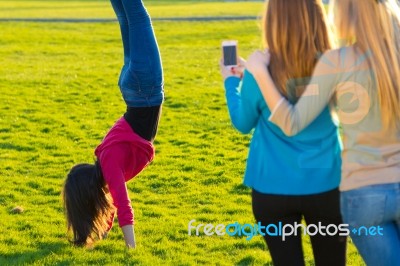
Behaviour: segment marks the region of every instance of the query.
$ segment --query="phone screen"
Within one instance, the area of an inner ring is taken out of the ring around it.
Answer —
[[[236,46],[223,46],[224,64],[226,66],[233,65],[237,65],[237,56],[236,54],[237,50]]]

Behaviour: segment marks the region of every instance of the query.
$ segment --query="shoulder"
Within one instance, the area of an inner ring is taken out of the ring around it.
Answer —
[[[322,55],[322,57],[328,58],[334,60],[334,59],[339,57],[340,54],[343,49],[344,48],[341,48],[337,49],[333,49],[325,51]]]
[[[125,145],[122,143],[116,143],[113,145],[111,145],[104,149],[96,155],[100,161],[102,168],[104,165],[119,166],[120,166],[124,164],[125,157],[126,158],[131,157],[132,152],[129,146],[130,145]]]
[[[322,54],[319,59],[317,66],[318,71],[322,72],[322,74],[329,74],[341,72],[351,69],[353,69],[357,60],[360,61],[361,64],[363,60],[358,60],[363,57],[367,58],[368,57],[366,53],[363,53],[353,45],[351,46],[347,46],[336,49],[329,50]]]
[[[351,46],[345,46],[335,49],[328,50],[323,53],[322,56],[323,57],[329,59],[333,61],[338,62],[344,57],[354,55],[357,53],[357,49],[353,45]]]
[[[333,49],[335,50],[330,50],[326,51],[320,56],[317,64],[314,71],[320,74],[330,74],[333,72],[337,71],[340,67],[340,59],[341,49]]]

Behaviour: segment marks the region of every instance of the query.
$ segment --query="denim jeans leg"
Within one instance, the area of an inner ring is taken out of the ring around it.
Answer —
[[[396,188],[397,184],[385,184],[383,185],[377,185],[369,186],[358,189],[347,191],[341,193],[341,209],[344,222],[350,226],[350,235],[359,252],[368,266],[385,266],[400,265],[400,240],[398,228],[396,224],[396,219],[399,219],[398,199],[400,190]],[[370,227],[375,227],[375,230],[369,231]]]
[[[129,28],[128,21],[125,10],[122,4],[122,0],[111,0],[111,4],[118,20],[120,27],[121,35],[123,44],[124,52],[124,65],[126,65],[129,63],[130,59],[129,37]]]
[[[120,87],[125,101],[129,107],[145,107],[162,105],[163,97],[163,78],[161,58],[152,25],[150,17],[141,0],[121,0],[126,14],[129,27],[129,48],[130,52],[129,65],[123,76],[121,78]]]

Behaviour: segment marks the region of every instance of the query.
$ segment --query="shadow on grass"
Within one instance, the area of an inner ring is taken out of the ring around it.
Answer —
[[[242,195],[250,195],[251,193],[251,189],[242,184],[237,184],[239,185],[235,185],[230,192],[231,194]]]
[[[42,242],[35,245],[35,250],[22,251],[18,251],[17,245],[11,249],[15,252],[5,254],[2,252],[0,252],[0,265],[28,265],[40,260],[42,261],[48,256],[55,254],[60,253],[60,251],[68,247],[68,243],[60,242],[52,242],[44,243]],[[64,265],[68,265],[71,263],[65,262]]]
[[[20,145],[16,145],[9,143],[0,143],[0,149],[10,150],[23,151],[23,152],[28,151],[35,151],[35,148],[31,147],[22,146]]]
[[[246,256],[235,264],[236,266],[240,266],[255,265],[256,261],[256,259],[252,256]],[[265,266],[273,266],[273,264],[274,263],[271,262],[263,264]]]

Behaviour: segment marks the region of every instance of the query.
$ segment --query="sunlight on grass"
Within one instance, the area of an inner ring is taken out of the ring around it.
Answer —
[[[114,14],[111,8],[109,1],[0,1],[0,18],[114,18]],[[202,16],[231,16],[240,15],[255,16],[259,14],[263,4],[262,2],[224,2],[182,1],[145,1],[148,10],[152,17],[189,17],[193,16],[197,17]]]
[[[98,243],[90,250],[71,247],[66,238],[66,228],[60,194],[65,175],[73,164],[81,162],[93,162],[93,151],[110,127],[124,112],[125,107],[116,83],[123,58],[118,23],[1,23],[0,56],[4,67],[0,68],[0,180],[1,184],[0,197],[0,265],[80,265],[84,264],[113,265],[263,265],[271,262],[263,240],[258,236],[249,241],[242,237],[188,236],[188,222],[193,219],[203,222],[222,223],[254,223],[251,207],[250,190],[241,185],[250,136],[241,135],[232,128],[228,115],[218,66],[221,40],[234,38],[239,40],[241,56],[247,57],[251,51],[260,47],[259,29],[257,21],[233,22],[153,22],[163,58],[165,77],[166,100],[156,142],[156,157],[154,162],[128,185],[135,213],[138,249],[129,251],[125,249],[121,231],[116,223],[108,238]],[[104,15],[112,16],[105,2],[62,2],[66,5],[77,3],[90,6],[83,14],[97,16],[103,11],[94,7],[104,5]],[[354,246],[349,242],[348,265],[362,265]],[[313,265],[309,238],[304,240],[307,265]],[[23,212],[11,212],[15,206],[22,206]],[[149,8],[167,8],[162,4],[154,5]],[[70,12],[59,8],[62,16]],[[41,4],[47,5],[56,3],[47,0]],[[19,10],[33,16],[33,11]]]

